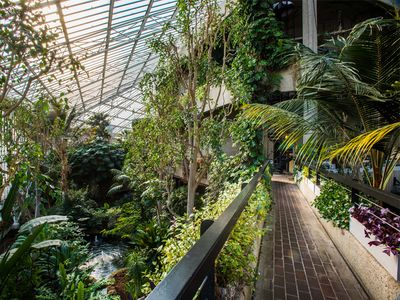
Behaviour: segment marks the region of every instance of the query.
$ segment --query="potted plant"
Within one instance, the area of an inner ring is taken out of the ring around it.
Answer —
[[[400,252],[400,217],[395,214],[386,208],[374,207],[376,206],[370,207],[363,205],[356,205],[350,209],[351,218],[350,219],[350,231],[360,242],[398,282],[400,279],[399,254]]]

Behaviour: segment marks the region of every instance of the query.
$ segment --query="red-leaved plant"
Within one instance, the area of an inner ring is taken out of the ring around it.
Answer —
[[[384,249],[383,252],[387,254],[399,255],[400,251],[400,217],[390,212],[390,210],[386,208],[373,207],[369,207],[362,205],[352,207],[349,211],[352,217],[354,218],[364,225],[365,238],[372,238],[371,234],[376,238],[367,244],[371,246],[383,245]]]

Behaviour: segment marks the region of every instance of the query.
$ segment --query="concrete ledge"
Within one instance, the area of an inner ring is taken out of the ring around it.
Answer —
[[[319,213],[318,210],[312,207],[313,212],[318,218],[320,222],[338,250],[346,262],[365,290],[372,299],[381,300],[396,300],[400,299],[400,283],[395,280],[361,244],[349,231],[334,227],[332,223],[323,219]],[[315,198],[314,187],[310,185],[310,181],[308,179],[297,182],[297,184],[301,192],[310,204]]]

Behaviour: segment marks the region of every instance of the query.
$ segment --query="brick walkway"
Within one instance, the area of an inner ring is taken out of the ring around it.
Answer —
[[[369,299],[365,293],[313,213],[309,205],[297,187],[284,176],[274,175],[272,185],[275,208],[266,225],[272,231],[267,233],[263,240],[259,265],[260,277],[256,285],[254,300],[281,299],[311,299],[315,300],[326,299],[352,300],[363,299]]]

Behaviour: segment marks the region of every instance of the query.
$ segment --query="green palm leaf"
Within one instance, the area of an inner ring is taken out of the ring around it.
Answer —
[[[367,132],[356,137],[351,140],[341,147],[337,149],[330,153],[327,157],[331,159],[338,158],[343,161],[349,164],[355,165],[361,160],[365,159],[365,158],[377,144],[381,142],[388,137],[388,135],[392,134],[396,135],[392,138],[397,139],[400,137],[400,122],[390,124],[374,130]]]

